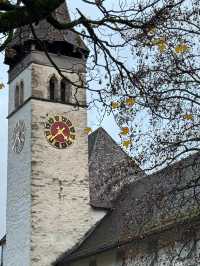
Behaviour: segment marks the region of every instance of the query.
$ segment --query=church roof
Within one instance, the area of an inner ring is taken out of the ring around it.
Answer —
[[[135,240],[139,241],[145,237],[153,233],[158,232],[171,227],[178,222],[182,222],[198,216],[200,214],[194,211],[198,206],[198,202],[193,195],[193,189],[187,191],[180,189],[185,185],[199,179],[200,163],[200,153],[197,153],[177,163],[158,172],[143,178],[125,186],[119,195],[112,210],[108,211],[106,215],[93,231],[79,247],[74,250],[63,255],[55,262],[54,266],[67,266],[68,262],[89,256],[117,247]],[[199,194],[199,190],[196,192]]]
[[[98,152],[103,151],[104,155],[107,154],[107,156],[117,156],[120,157],[121,160],[130,158],[128,155],[113,139],[106,131],[104,128],[100,127],[99,128],[89,135],[89,143],[88,141],[89,147],[89,157],[90,157],[95,153],[93,152]],[[113,159],[110,157],[109,157],[109,159]],[[111,152],[110,150],[111,148]]]
[[[128,154],[123,151],[119,144],[116,143],[104,129],[100,127],[96,131],[89,135],[89,157],[90,195],[90,204],[95,207],[104,208],[112,208],[113,204],[121,190],[126,184],[129,184],[145,174],[141,170],[136,164],[133,159],[128,156]]]
[[[55,28],[44,19],[44,20],[39,21],[37,25],[33,25],[37,38],[49,45],[56,43],[58,51],[63,44],[65,46],[64,50],[72,50],[80,52],[86,55],[90,52],[78,34],[71,30],[59,30]],[[31,29],[29,25],[19,28],[18,28],[15,33],[12,41],[8,45],[8,47],[11,47],[17,50],[20,47],[25,47],[26,50],[30,45],[31,43],[35,43],[36,41],[32,33]],[[71,21],[69,13],[66,2],[65,2],[59,6],[52,15],[55,19],[61,23],[65,23]],[[7,63],[7,58],[5,58],[5,63]]]

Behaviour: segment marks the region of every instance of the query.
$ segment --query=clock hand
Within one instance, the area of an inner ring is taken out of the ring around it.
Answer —
[[[63,139],[67,140],[68,139],[68,135],[67,137],[64,133],[63,135],[63,131],[61,135],[65,138]]]
[[[64,128],[60,129],[58,129],[58,131],[55,135],[50,138],[50,140],[54,140],[58,135],[63,135],[64,137],[63,131],[66,129]]]

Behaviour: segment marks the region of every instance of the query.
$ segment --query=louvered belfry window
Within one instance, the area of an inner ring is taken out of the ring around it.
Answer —
[[[69,103],[70,102],[71,90],[71,84],[66,80],[62,79],[61,81],[60,88],[61,102],[65,103]]]
[[[19,100],[19,105],[22,105],[24,101],[24,83],[25,82],[21,81],[20,86]]]
[[[20,87],[17,85],[15,89],[15,108],[18,108],[19,107],[19,103],[20,91]]]
[[[57,84],[57,80],[54,76],[50,79],[49,88],[49,99],[53,101],[56,100],[56,96]]]
[[[17,108],[23,104],[24,102],[24,82],[22,81],[21,80],[20,85],[16,85],[15,90],[15,108]]]

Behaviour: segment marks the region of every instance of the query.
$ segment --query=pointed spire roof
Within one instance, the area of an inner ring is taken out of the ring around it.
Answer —
[[[54,50],[61,54],[67,54],[65,55],[72,54],[83,54],[86,56],[88,55],[89,51],[80,36],[74,32],[70,30],[60,30],[56,29],[53,25],[49,24],[46,20],[47,19],[40,21],[37,25],[33,25],[35,29],[36,36],[42,41],[46,43],[47,49],[50,48],[49,52],[54,52],[50,50]],[[9,43],[8,47],[15,48],[17,51],[21,48],[30,51],[31,44],[36,43],[36,41],[31,31],[30,26],[27,25],[23,27],[16,30],[13,40]],[[68,9],[65,2],[59,6],[52,14],[54,18],[58,21],[62,23],[71,21]],[[5,64],[6,63],[6,57],[5,59]]]
[[[115,141],[111,137],[104,129],[100,127],[95,131],[89,135],[89,168],[90,200],[90,204],[94,207],[103,208],[108,209],[113,207],[113,204],[116,199],[125,185],[135,182],[135,180],[144,176],[145,174],[139,167],[133,159],[129,157]]]

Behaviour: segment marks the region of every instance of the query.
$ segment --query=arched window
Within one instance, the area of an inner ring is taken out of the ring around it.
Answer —
[[[50,79],[49,88],[49,99],[52,100],[56,100],[56,96],[57,84],[57,80],[54,76]]]
[[[19,105],[22,105],[24,101],[24,83],[25,82],[21,81],[20,86],[20,90],[19,101]]]
[[[20,104],[19,100],[20,98],[20,87],[17,85],[15,89],[15,108],[18,108]]]
[[[24,100],[24,82],[22,81],[21,80],[20,85],[16,85],[15,92],[15,108],[17,108],[21,105],[23,104]]]
[[[61,83],[61,102],[65,102],[66,100],[66,85],[64,80],[62,80]]]
[[[71,91],[71,84],[65,80],[63,80],[65,79],[61,80],[60,90],[61,102],[66,103],[68,103],[70,101]]]

